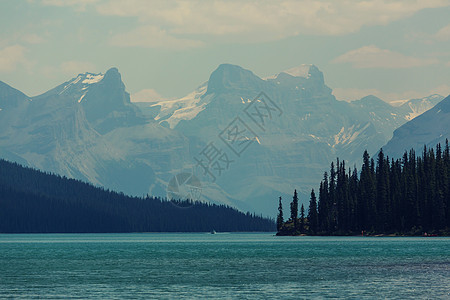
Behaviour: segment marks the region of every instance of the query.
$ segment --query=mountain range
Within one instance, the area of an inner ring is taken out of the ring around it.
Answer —
[[[450,95],[432,108],[395,130],[393,137],[383,148],[384,152],[393,157],[401,157],[402,154],[410,149],[414,149],[416,153],[422,153],[424,147],[433,148],[440,142],[442,148],[450,137]]]
[[[375,153],[392,138],[394,130],[431,108],[444,97],[436,95],[421,99],[414,99],[395,107],[372,95],[353,102],[338,101],[325,83],[323,73],[315,65],[302,65],[262,79],[250,71],[235,65],[223,64],[214,71],[208,80],[184,98],[141,103],[132,103],[116,67],[103,74],[83,73],[41,95],[30,97],[0,81],[0,157],[39,169],[82,180],[132,195],[151,194],[157,196],[166,196],[168,183],[180,174],[194,173],[201,183],[201,199],[270,215],[276,211],[278,196],[288,197],[296,187],[302,200],[306,201],[311,188],[315,188],[332,161],[337,157],[346,161],[349,167],[359,163],[364,150]]]

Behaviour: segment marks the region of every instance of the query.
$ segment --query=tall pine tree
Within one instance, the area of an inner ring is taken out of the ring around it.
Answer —
[[[282,198],[280,195],[279,200],[278,214],[277,219],[277,230],[280,231],[283,225],[284,221],[283,213],[282,202]]]
[[[308,215],[309,231],[312,234],[316,234],[318,230],[318,217],[317,206],[317,202],[314,190],[313,188],[311,192]]]
[[[296,189],[294,192],[293,200],[291,203],[291,220],[293,221],[294,227],[294,231],[297,231],[298,229],[298,197]]]

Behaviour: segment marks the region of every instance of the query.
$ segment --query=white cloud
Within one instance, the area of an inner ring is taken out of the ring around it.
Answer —
[[[374,0],[370,1],[350,0],[337,1],[333,0],[272,0],[250,1],[228,0],[193,0],[189,1],[169,0],[103,0],[42,0],[42,4],[62,7],[69,6],[82,11],[92,7],[101,15],[134,18],[139,23],[134,30],[117,34],[112,37],[111,44],[118,46],[124,46],[158,48],[191,48],[205,45],[202,41],[215,42],[214,38],[220,42],[260,42],[273,41],[302,34],[313,35],[343,35],[356,32],[363,26],[384,25],[413,15],[422,9],[449,6],[448,0],[407,1],[399,0]]]
[[[1,49],[0,50],[0,71],[4,72],[8,72],[16,70],[17,66],[20,64],[26,65],[28,62],[25,57],[25,53],[26,49],[23,46],[19,45],[14,45]]]
[[[39,44],[45,41],[44,40],[44,39],[40,36],[36,34],[24,34],[26,35],[22,36],[22,41],[27,43],[30,44]]]
[[[439,62],[436,58],[418,58],[406,55],[396,52],[384,49],[381,49],[373,45],[365,46],[348,52],[334,59],[331,63],[351,63],[354,68],[385,68],[389,69],[402,68],[407,68],[425,66],[435,64]]]
[[[441,41],[449,41],[450,39],[450,24],[440,29],[434,36],[435,39]]]
[[[430,94],[439,94],[445,96],[450,95],[450,85],[446,84],[442,84],[444,85],[441,85],[432,89]]]
[[[302,34],[329,35],[342,35],[358,31],[362,26],[373,25],[384,25],[397,20],[408,17],[425,8],[449,6],[449,2],[445,0],[412,1],[392,0],[376,0],[370,1],[348,0],[339,1],[331,0],[316,1],[312,0],[286,0],[276,1],[268,0],[258,1],[218,0],[203,1],[199,0],[188,1],[162,0],[149,1],[145,0],[113,0],[97,5],[97,11],[103,15],[129,17],[134,17],[143,25],[164,26],[169,34],[232,36],[242,41],[269,40],[276,40],[284,37]]]
[[[88,5],[93,4],[99,1],[100,0],[43,0],[40,2],[44,5],[49,6],[66,7],[64,6],[74,7],[78,11],[85,11],[87,6]]]
[[[92,63],[83,61],[65,61],[60,64],[59,69],[62,73],[69,75],[76,75],[82,73],[89,72],[93,72],[96,68]]]
[[[163,100],[167,100],[166,99],[153,89],[145,89],[131,95],[131,101],[134,102],[154,102]]]
[[[90,72],[95,72],[96,68],[94,64],[84,61],[76,61],[67,61],[63,62],[58,65],[47,65],[40,68],[40,73],[46,77],[51,79],[60,78],[61,75],[68,76],[75,76],[81,73]]]
[[[129,32],[121,33],[114,35],[110,40],[111,45],[122,47],[136,47],[157,48],[178,49],[195,48],[203,45],[203,43],[199,41],[189,39],[179,38],[169,35],[166,31],[154,26],[144,26],[135,29]]]
[[[434,33],[422,32],[411,32],[405,35],[405,37],[408,41],[412,42],[416,42],[418,41],[425,44],[432,45],[430,44],[434,44],[437,42],[445,42],[450,41],[450,24],[446,26],[445,26]]]

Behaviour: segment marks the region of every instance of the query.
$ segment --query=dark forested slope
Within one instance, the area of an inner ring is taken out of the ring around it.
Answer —
[[[227,206],[202,203],[191,203],[186,201],[175,204],[158,198],[150,197],[141,198],[127,196],[121,193],[105,190],[77,180],[70,179],[28,168],[0,159],[0,232],[7,233],[93,232],[202,232],[214,230],[221,231],[271,231],[275,229],[273,221],[249,213],[245,214]]]

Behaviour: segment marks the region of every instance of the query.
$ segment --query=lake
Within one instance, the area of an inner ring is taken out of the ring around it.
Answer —
[[[275,237],[273,233],[218,233],[214,235],[205,233],[137,233],[133,234],[0,234],[0,298],[10,297],[17,298],[162,298],[166,299],[183,298],[233,298],[248,299],[271,298],[396,298],[400,299],[411,298],[450,298],[450,237]]]

